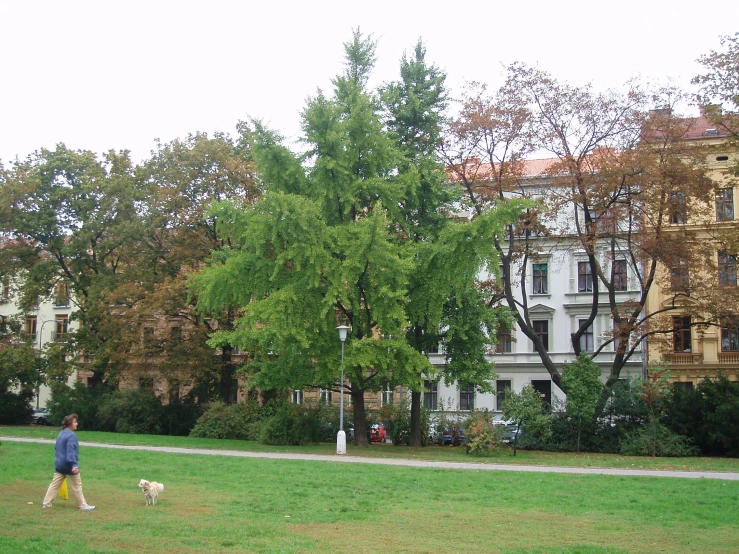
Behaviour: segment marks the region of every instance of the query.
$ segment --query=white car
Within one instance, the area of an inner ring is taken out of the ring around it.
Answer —
[[[39,409],[34,409],[31,417],[31,422],[35,424],[42,425],[49,425],[49,419],[50,415],[49,410],[45,408]]]

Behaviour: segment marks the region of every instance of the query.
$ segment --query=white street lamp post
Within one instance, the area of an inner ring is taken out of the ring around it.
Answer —
[[[46,320],[43,321],[39,330],[38,331],[38,345],[37,354],[39,358],[41,357],[42,341],[42,335],[45,324],[56,320]],[[36,408],[38,409],[40,406],[40,383],[37,383],[36,392]]]
[[[339,333],[339,337],[341,341],[341,366],[340,389],[340,429],[337,435],[337,454],[342,455],[346,454],[346,436],[343,427],[344,403],[344,346],[347,336],[348,331],[351,327],[342,325],[337,327]]]

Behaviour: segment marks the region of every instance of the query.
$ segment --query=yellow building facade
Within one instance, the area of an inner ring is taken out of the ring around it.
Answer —
[[[692,267],[687,264],[674,263],[672,267],[659,266],[657,282],[650,291],[647,301],[647,314],[660,314],[668,332],[650,335],[647,340],[648,361],[652,363],[666,361],[673,382],[685,383],[685,387],[693,387],[706,378],[715,378],[722,375],[733,381],[739,381],[739,306],[739,287],[737,283],[737,254],[739,222],[735,208],[739,199],[739,180],[728,171],[739,163],[739,150],[720,129],[716,129],[707,119],[700,117],[691,121],[690,129],[684,139],[705,148],[706,172],[717,185],[714,201],[700,216],[691,215],[691,200],[686,201],[687,213],[674,213],[670,220],[674,233],[672,240],[684,240],[689,236],[703,262]],[[675,292],[684,289],[684,294]]]

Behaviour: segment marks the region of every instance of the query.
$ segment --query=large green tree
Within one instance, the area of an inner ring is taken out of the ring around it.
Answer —
[[[282,143],[281,138],[257,122],[243,125],[244,140],[252,145],[259,174],[268,192],[260,202],[245,211],[223,203],[214,208],[224,231],[234,238],[234,248],[215,253],[207,269],[192,280],[202,311],[217,314],[224,306],[237,305],[242,314],[233,331],[215,334],[214,341],[227,340],[248,351],[258,384],[266,388],[320,387],[350,393],[356,429],[365,428],[364,392],[381,390],[387,382],[420,392],[423,376],[435,373],[423,351],[408,342],[408,310],[411,275],[428,268],[454,275],[455,256],[478,255],[485,242],[474,239],[482,227],[500,225],[492,214],[470,227],[461,222],[446,229],[444,223],[432,221],[439,216],[438,208],[451,197],[440,190],[422,198],[419,192],[426,178],[426,187],[438,188],[441,182],[437,167],[425,159],[416,164],[399,144],[400,125],[392,136],[383,122],[381,100],[366,87],[374,61],[375,41],[356,32],[346,47],[346,71],[334,79],[331,97],[319,91],[303,112],[303,129],[309,149],[304,156],[294,156]],[[353,328],[346,346],[345,383],[340,383],[339,342],[335,327],[344,322]],[[458,290],[457,308],[469,300],[467,289],[477,273],[465,266],[457,280],[466,284]],[[434,294],[438,304],[436,324],[452,292],[449,276]],[[415,233],[424,238],[444,235],[443,247],[427,253],[426,240],[408,240]],[[474,373],[490,365],[477,363],[459,365],[459,372],[481,381]],[[368,444],[364,433],[355,433],[357,444]],[[438,335],[439,325],[428,325]]]
[[[407,342],[419,352],[428,352],[442,341],[446,344],[447,361],[443,373],[449,381],[461,379],[485,388],[494,374],[484,355],[489,342],[488,337],[494,336],[495,318],[486,310],[484,300],[474,288],[482,259],[478,250],[467,251],[471,255],[464,259],[453,250],[456,243],[454,232],[443,233],[453,221],[450,216],[460,199],[457,188],[449,186],[445,168],[438,153],[444,112],[448,102],[444,72],[426,62],[426,52],[423,42],[419,39],[411,56],[404,54],[401,60],[399,80],[391,83],[382,89],[382,98],[388,113],[387,126],[402,156],[400,164],[403,172],[413,175],[403,193],[398,229],[407,243],[408,258],[414,266],[409,275],[406,311],[409,324],[406,334]],[[410,446],[421,446],[421,414],[422,388],[411,388],[411,427],[409,441]],[[426,379],[433,380],[437,376],[427,370]]]
[[[137,198],[132,165],[127,152],[108,152],[101,160],[90,151],[73,151],[60,144],[53,150],[42,149],[21,160],[14,161],[4,173],[0,189],[0,202],[3,206],[3,216],[0,228],[5,247],[0,250],[0,262],[6,275],[14,275],[14,283],[19,283],[19,304],[22,311],[30,310],[42,299],[50,296],[59,283],[66,284],[77,309],[74,315],[80,322],[80,329],[68,344],[70,353],[80,349],[92,355],[89,369],[93,370],[93,383],[100,383],[105,379],[110,360],[110,338],[120,330],[118,323],[110,317],[106,293],[116,287],[129,268],[138,229],[135,202]]]

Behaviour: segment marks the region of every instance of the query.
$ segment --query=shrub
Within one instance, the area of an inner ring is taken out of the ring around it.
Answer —
[[[98,410],[98,417],[101,426],[104,425],[114,431],[120,433],[161,434],[164,409],[159,398],[151,392],[139,390],[125,390],[115,392],[103,397]]]
[[[208,408],[200,417],[190,433],[191,437],[251,440],[256,440],[255,432],[257,428],[254,424],[261,420],[261,415],[257,400],[247,399],[244,403],[227,405],[221,401],[213,401]]]
[[[473,411],[465,422],[465,432],[467,437],[466,448],[468,454],[476,456],[486,456],[491,454],[494,450],[502,445],[502,441],[504,430],[502,426],[494,424],[494,414],[486,410]]]
[[[410,433],[410,407],[406,401],[402,400],[397,406],[393,404],[384,406],[380,411],[379,417],[384,424],[387,435],[390,437],[394,445],[408,444]]]
[[[688,438],[675,433],[660,423],[656,423],[655,428],[651,426],[642,428],[625,438],[621,448],[621,455],[641,456],[682,457],[696,455],[698,451]]]
[[[22,395],[16,394],[6,391],[0,391],[0,424],[22,424],[27,423],[31,415],[32,411],[27,399]]]
[[[695,390],[673,389],[671,397],[667,403],[665,420],[673,431],[691,438],[703,454],[712,455],[739,456],[739,383],[730,381],[724,375],[716,379],[707,379],[701,382]]]
[[[162,425],[162,434],[178,436],[188,436],[190,432],[194,427],[203,412],[203,407],[187,399],[182,401],[173,401],[163,406]]]
[[[314,407],[307,405],[299,405],[286,402],[280,405],[274,415],[265,421],[260,434],[259,442],[272,445],[301,445],[319,442],[322,434],[321,405]]]
[[[64,416],[74,413],[78,415],[79,426],[81,430],[91,430],[112,431],[116,429],[102,426],[98,416],[98,409],[104,396],[109,393],[110,389],[104,386],[89,388],[78,382],[71,388],[64,384],[52,386],[52,398],[48,405],[50,412],[49,422],[60,427]]]

